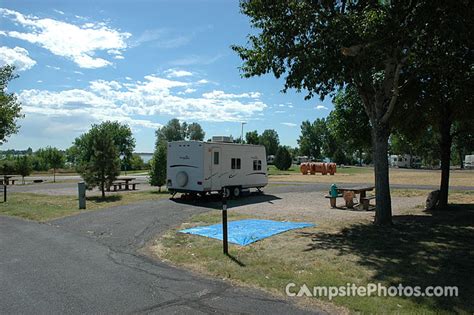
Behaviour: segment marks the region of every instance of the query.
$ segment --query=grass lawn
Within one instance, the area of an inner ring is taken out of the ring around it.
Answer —
[[[27,193],[9,193],[7,203],[0,202],[0,215],[6,215],[15,216],[27,219],[39,221],[44,221],[89,211],[137,202],[147,200],[156,200],[169,197],[168,192],[148,191],[140,191],[134,192],[118,194],[108,194],[105,199],[95,196],[87,197],[86,204],[88,210],[78,210],[78,198],[74,196],[57,196]]]
[[[474,192],[455,192],[450,195],[451,202],[456,203],[451,210],[428,214],[419,208],[408,209],[394,216],[395,225],[391,228],[381,228],[372,224],[371,220],[333,223],[318,222],[316,227],[291,231],[268,238],[245,247],[230,245],[231,259],[223,255],[221,241],[179,233],[174,229],[155,240],[149,249],[152,254],[160,259],[203,273],[249,286],[262,288],[277,295],[284,295],[286,284],[293,282],[298,286],[304,284],[311,288],[315,286],[346,286],[348,282],[363,286],[373,282],[388,286],[400,284],[415,286],[458,286],[460,296],[451,298],[419,297],[336,297],[330,302],[325,298],[295,297],[296,301],[308,305],[316,305],[331,312],[392,313],[472,313],[474,309],[472,278],[474,271]],[[178,229],[220,222],[220,211],[212,211],[193,217],[192,221],[182,225]],[[237,211],[230,211],[229,221],[249,217]],[[395,194],[408,195],[409,191],[396,191]],[[420,194],[415,190],[414,195]]]

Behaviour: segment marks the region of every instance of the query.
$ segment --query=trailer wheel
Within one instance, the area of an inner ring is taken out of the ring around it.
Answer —
[[[232,191],[233,195],[234,198],[238,198],[241,194],[241,188],[239,187],[234,187]]]
[[[224,189],[223,187],[223,194],[225,198],[229,198],[231,196],[231,192],[229,188],[225,187]]]

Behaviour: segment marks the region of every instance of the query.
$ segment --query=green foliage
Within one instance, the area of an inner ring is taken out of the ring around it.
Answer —
[[[137,154],[133,154],[131,160],[130,159],[130,164],[128,170],[141,170],[145,169],[145,164],[142,158]]]
[[[156,148],[155,152],[151,161],[150,162],[150,185],[159,187],[159,191],[161,191],[161,187],[166,183],[166,178],[167,156],[167,143],[160,143]]]
[[[22,176],[23,185],[25,182],[24,177],[28,176],[32,173],[33,167],[31,161],[31,157],[27,155],[23,155],[25,156],[20,156],[16,158],[15,165],[16,173],[17,173]]]
[[[202,141],[205,137],[205,133],[199,123],[193,123],[189,125],[185,122],[181,123],[178,119],[174,118],[169,121],[166,125],[160,128],[156,131],[156,135],[157,141],[155,145],[156,146],[161,142],[171,141],[192,140]]]
[[[7,87],[9,82],[18,76],[14,74],[15,66],[5,65],[0,67],[0,145],[6,142],[6,138],[13,134],[17,133],[19,128],[17,124],[18,119],[22,118],[24,116],[21,113],[21,104],[14,93],[7,93]]]
[[[257,130],[255,130],[253,131],[247,132],[245,136],[246,143],[249,144],[258,145],[259,143],[259,136]]]
[[[317,118],[312,124],[308,121],[302,122],[301,129],[301,134],[299,138],[298,143],[300,147],[300,152],[304,155],[320,160],[323,158],[323,148],[325,140],[327,137],[328,132],[325,119],[323,118]]]
[[[0,174],[3,175],[8,175],[16,173],[15,161],[10,159],[0,160]]]
[[[187,128],[187,135],[189,139],[189,140],[202,141],[203,141],[204,137],[205,137],[205,133],[199,123],[191,123]]]
[[[291,167],[292,163],[292,158],[290,153],[287,147],[283,146],[279,146],[275,156],[274,163],[275,167],[280,170],[287,170]]]
[[[275,155],[278,149],[279,143],[279,138],[278,134],[275,130],[271,129],[266,129],[259,138],[259,144],[265,146],[267,156],[270,155]]]
[[[43,150],[41,154],[44,161],[48,167],[53,169],[53,180],[55,183],[55,177],[56,171],[59,167],[60,168],[64,167],[65,161],[65,157],[63,153],[57,149],[55,148],[49,147],[45,147],[47,148]]]
[[[89,190],[97,186],[102,190],[102,197],[105,197],[105,190],[116,178],[120,172],[120,161],[119,157],[120,153],[119,149],[114,140],[116,135],[106,122],[99,125],[93,125],[89,131],[75,140],[75,144],[79,152],[77,170],[86,183]]]
[[[360,163],[364,157],[370,156],[372,141],[371,132],[371,128],[368,117],[365,111],[363,103],[356,90],[350,86],[338,91],[337,95],[333,98],[334,109],[329,115],[327,119],[328,128],[332,138],[334,146],[332,150],[333,154],[329,156],[332,160],[339,164],[346,164],[350,161],[352,157],[356,156]]]

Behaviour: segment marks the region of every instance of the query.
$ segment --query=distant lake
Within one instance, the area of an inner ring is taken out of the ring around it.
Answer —
[[[152,159],[153,153],[137,153],[143,160],[146,163]]]

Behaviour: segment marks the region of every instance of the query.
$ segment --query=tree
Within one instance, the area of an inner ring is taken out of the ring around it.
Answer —
[[[283,146],[279,146],[275,156],[274,163],[275,167],[280,170],[287,170],[291,167],[292,163],[292,158],[290,153],[287,147]]]
[[[17,173],[22,176],[22,183],[25,184],[25,177],[30,175],[32,171],[32,165],[30,156],[26,155],[24,155],[16,158],[15,168]]]
[[[204,137],[205,137],[205,133],[199,123],[195,123],[195,122],[187,126],[187,135],[189,139],[189,140],[202,141],[203,141]]]
[[[259,144],[265,146],[267,156],[270,155],[275,155],[279,145],[279,138],[278,134],[275,130],[271,129],[266,129],[259,138]]]
[[[55,148],[49,147],[47,147],[44,151],[44,157],[46,164],[47,162],[48,167],[53,169],[53,182],[55,182],[55,178],[56,170],[60,168],[64,167],[65,160],[65,156],[62,152]]]
[[[141,170],[145,169],[145,163],[141,156],[137,154],[132,154],[132,157],[130,161],[130,170]]]
[[[247,132],[245,136],[246,143],[249,144],[258,145],[259,143],[259,136],[257,130],[255,130],[253,131]]]
[[[352,156],[356,155],[360,165],[362,162],[363,156],[369,154],[371,149],[372,144],[371,129],[369,119],[365,112],[363,103],[356,90],[352,87],[348,86],[337,93],[333,100],[334,108],[329,115],[327,119],[327,124],[331,134],[333,135],[335,143],[337,147],[335,155],[330,158],[335,159],[336,154],[340,157],[343,155],[348,156]]]
[[[186,133],[183,129],[182,125],[178,119],[174,118],[169,121],[166,125],[160,128],[156,131],[157,145],[159,142],[166,141],[176,141],[185,140],[185,137]]]
[[[473,49],[474,24],[472,18],[473,11],[472,4],[468,1],[457,1],[453,3],[447,3],[443,2],[432,4],[431,10],[433,13],[430,22],[434,19],[436,27],[431,30],[429,34],[421,33],[420,42],[415,52],[417,57],[413,67],[409,69],[419,76],[420,86],[422,92],[418,103],[429,109],[431,115],[428,118],[433,128],[437,129],[440,136],[439,140],[441,165],[441,175],[439,201],[439,209],[446,209],[448,204],[449,181],[452,143],[455,137],[456,125],[466,123],[470,125],[474,125],[474,114],[472,110],[474,99],[473,91],[474,87],[474,58]]]
[[[101,124],[101,129],[105,132],[111,135],[119,154],[121,158],[121,169],[126,170],[131,163],[132,156],[135,146],[135,140],[133,136],[132,132],[129,126],[121,123],[117,121],[106,121]]]
[[[367,2],[292,0],[288,1],[251,0],[240,2],[241,11],[250,17],[252,26],[261,32],[248,35],[248,47],[232,46],[244,62],[241,68],[245,77],[260,75],[272,72],[277,79],[285,75],[284,93],[290,88],[308,90],[307,100],[317,94],[322,98],[347,85],[355,88],[363,103],[365,111],[369,118],[373,140],[373,152],[375,172],[376,200],[377,205],[375,219],[375,223],[381,225],[391,225],[392,217],[387,158],[391,116],[396,106],[401,89],[400,77],[404,68],[410,61],[411,50],[416,43],[418,34],[425,32],[429,34],[432,24],[426,21],[431,12],[427,9],[429,1],[398,2],[394,1],[375,1]]]
[[[19,128],[17,124],[18,119],[22,118],[24,116],[21,113],[21,104],[14,93],[8,93],[7,90],[8,83],[12,80],[18,77],[18,76],[14,74],[15,66],[5,65],[0,67],[0,145],[6,142],[6,138],[13,134],[17,133]]]
[[[301,134],[298,143],[302,154],[317,159],[322,159],[323,157],[322,151],[326,135],[327,135],[327,128],[326,123],[324,118],[318,118],[312,124],[308,121],[302,122],[301,129]]]
[[[159,190],[161,193],[161,186],[165,185],[166,181],[167,154],[167,143],[159,143],[155,150],[155,152],[151,161],[150,176],[150,186],[159,186]]]
[[[86,183],[87,188],[90,189],[99,186],[103,198],[105,198],[105,189],[110,186],[120,173],[120,165],[119,152],[113,139],[113,135],[107,132],[102,132],[102,125],[93,125],[90,131],[80,138],[87,141],[75,141],[81,147],[88,147],[88,149],[91,153],[88,157],[88,159],[81,159],[77,170],[80,174]]]

